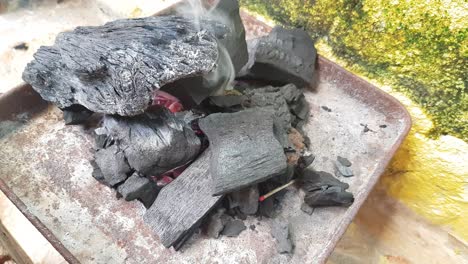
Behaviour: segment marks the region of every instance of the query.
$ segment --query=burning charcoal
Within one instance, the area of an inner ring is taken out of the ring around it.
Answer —
[[[317,54],[314,46],[314,42],[306,32],[300,29],[287,29],[277,26],[271,32],[268,36],[257,38],[248,42],[249,54],[249,61],[242,70],[242,75],[249,78],[261,79],[285,84],[292,83],[299,87],[309,86],[313,79],[313,75],[315,67],[315,62]]]
[[[229,195],[230,207],[232,208],[239,207],[240,212],[247,215],[252,215],[256,213],[258,209],[259,193],[257,186],[253,186],[236,192],[234,192]]]
[[[83,123],[85,121],[93,114],[93,112],[79,105],[75,105],[70,107],[69,107],[62,110],[63,112],[63,118],[65,122],[66,125],[71,125]]]
[[[327,206],[348,206],[353,203],[354,199],[353,194],[344,190],[349,189],[349,185],[340,181],[327,172],[320,171],[318,172],[310,170],[305,170],[301,176],[303,185],[302,187],[306,193],[304,200],[310,207]]]
[[[200,141],[191,128],[183,121],[177,118],[166,109],[159,109],[159,112],[153,112],[129,118],[130,117],[106,116],[104,119],[102,128],[95,130],[99,134],[105,134],[112,137],[119,145],[124,152],[129,164],[132,168],[145,175],[160,175],[170,170],[183,165],[192,160],[198,153],[200,149]]]
[[[109,185],[112,186],[124,181],[128,177],[127,175],[131,170],[125,158],[124,152],[115,145],[108,148],[98,150],[94,155],[96,164],[97,164],[101,172],[105,182]]]
[[[246,227],[242,220],[241,220],[235,219],[237,220],[231,220],[226,223],[223,230],[222,231],[222,235],[229,237],[235,237],[239,235],[240,233],[246,229]]]
[[[352,164],[349,160],[340,156],[337,156],[337,161],[342,165],[348,167],[350,167]]]
[[[304,203],[301,204],[301,211],[302,211],[308,214],[308,215],[312,215],[312,214],[314,210],[314,208],[308,205],[308,204],[304,202]]]
[[[291,253],[293,248],[293,244],[290,238],[289,228],[289,224],[287,222],[283,222],[279,220],[277,220],[273,222],[273,223],[271,231],[272,232],[272,236],[276,239],[277,243],[277,247],[278,253],[282,254],[287,253]]]
[[[200,120],[199,123],[200,127],[207,136],[210,142],[212,151],[211,164],[211,173],[214,185],[213,194],[217,195],[226,193],[241,189],[284,173],[286,169],[286,159],[282,147],[274,136],[273,131],[273,121],[272,112],[260,108],[241,111],[236,113],[220,113],[212,114]]]
[[[141,114],[151,104],[154,90],[158,90],[165,85],[184,78],[208,75],[213,73],[220,57],[216,36],[224,36],[229,30],[226,25],[210,20],[204,20],[199,23],[205,30],[199,30],[193,20],[176,16],[159,16],[134,19],[121,19],[96,27],[79,27],[72,31],[60,33],[53,46],[41,47],[34,55],[35,60],[29,63],[23,73],[23,79],[33,87],[45,100],[53,102],[61,109],[74,105],[81,105],[93,112],[131,116]],[[201,89],[218,88],[219,87],[197,87]],[[202,91],[209,95],[216,91]]]
[[[210,172],[210,152],[207,150],[199,157],[178,177],[173,182],[162,189],[152,206],[148,209],[144,216],[144,220],[159,237],[161,242],[166,248],[176,244],[180,247],[180,242],[190,236],[199,225],[201,221],[209,212],[222,198],[222,196],[212,196],[213,187]]]
[[[143,203],[146,208],[149,208],[155,200],[158,193],[158,188],[154,182],[145,177],[141,176],[136,172],[131,176],[122,184],[118,186],[117,190],[123,197],[126,201],[130,201],[138,199]]]

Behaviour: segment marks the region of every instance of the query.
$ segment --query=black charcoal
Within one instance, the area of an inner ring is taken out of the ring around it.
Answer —
[[[243,221],[238,219],[234,219],[236,220],[231,220],[226,223],[223,230],[222,231],[222,235],[229,237],[235,237],[239,235],[240,233],[246,229],[246,227]]]
[[[208,30],[199,30],[193,20],[176,16],[160,16],[141,18],[116,20],[97,27],[79,27],[72,31],[60,33],[57,37],[53,46],[41,47],[34,55],[35,60],[29,63],[23,73],[23,79],[33,87],[45,100],[53,102],[61,109],[74,105],[81,105],[93,112],[131,116],[143,113],[152,101],[153,91],[177,80],[210,74],[214,69],[220,56],[216,36],[222,36],[229,31],[227,26],[212,20],[201,21],[202,29]]]
[[[225,210],[224,208],[220,208],[220,209],[208,217],[207,226],[207,228],[206,232],[208,236],[214,238],[218,238],[225,225],[231,218],[225,214]]]
[[[273,237],[276,239],[277,243],[277,247],[278,253],[282,254],[287,253],[292,253],[293,248],[293,244],[290,238],[289,228],[289,224],[287,222],[279,220],[275,220],[272,225],[271,232]]]
[[[117,190],[122,196],[126,201],[130,201],[138,199],[143,203],[146,208],[150,207],[156,198],[158,193],[159,189],[156,184],[156,183],[143,176],[141,176],[137,173],[133,173],[125,182],[117,187]]]
[[[303,171],[301,177],[302,187],[306,194],[304,200],[305,203],[312,207],[327,206],[348,206],[352,204],[354,200],[353,194],[345,190],[350,186],[346,183],[342,182],[335,178],[329,173],[321,171],[315,171],[308,169]]]
[[[286,171],[286,158],[284,154],[283,149],[273,134],[273,112],[260,108],[246,110],[234,113],[220,113],[212,114],[200,120],[199,123],[201,129],[207,136],[210,142],[210,147],[212,151],[211,163],[210,167],[214,185],[213,194],[216,195],[231,192],[252,185],[283,173]]]
[[[248,215],[252,215],[256,213],[258,209],[259,196],[259,192],[257,186],[252,186],[239,191],[234,192],[229,195],[230,208],[238,207],[241,213]]]
[[[211,104],[216,106],[220,108],[231,108],[237,106],[241,106],[244,102],[247,99],[243,96],[239,95],[225,95],[221,96],[215,96],[209,97],[210,103]]]
[[[90,111],[84,107],[79,105],[73,105],[75,106],[68,107],[64,109],[62,109],[63,113],[63,118],[66,125],[71,125],[78,124],[82,123],[88,119],[93,113],[94,112]]]
[[[347,177],[351,177],[354,175],[352,169],[349,167],[342,164],[341,162],[338,161],[334,162],[334,163],[336,171],[336,175],[339,176]]]
[[[261,79],[279,83],[281,84],[292,83],[299,87],[309,86],[312,82],[317,54],[313,41],[305,31],[300,29],[286,29],[277,25],[268,36],[262,37],[248,41],[249,55],[249,61],[242,70],[242,76],[249,78]]]
[[[145,175],[159,175],[177,167],[181,166],[192,160],[198,153],[200,149],[200,141],[193,130],[184,121],[177,118],[166,109],[157,109],[160,111],[154,112],[149,112],[139,116],[131,117],[105,116],[102,127],[96,130],[97,135],[106,135],[111,137],[117,142],[124,153],[129,165],[134,169]]]
[[[201,221],[209,212],[222,198],[222,196],[212,196],[213,187],[210,172],[210,154],[208,149],[180,175],[172,182],[161,190],[153,205],[148,209],[144,216],[144,220],[159,237],[161,242],[166,248],[176,244],[180,248],[180,241],[185,240],[192,234],[199,225]]]
[[[104,179],[103,181],[107,183],[108,185],[113,186],[124,181],[129,176],[127,175],[131,170],[125,158],[124,153],[118,146],[114,145],[104,149],[97,150],[94,155],[95,161],[101,172]]]

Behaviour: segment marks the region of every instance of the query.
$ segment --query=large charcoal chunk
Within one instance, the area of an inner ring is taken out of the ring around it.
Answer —
[[[200,141],[191,128],[182,120],[177,118],[171,113],[165,109],[160,109],[156,112],[146,113],[142,115],[131,117],[106,116],[104,120],[102,128],[97,129],[97,134],[104,134],[113,138],[124,152],[129,165],[134,169],[145,175],[158,175],[185,164],[193,159],[198,153],[200,149]]]
[[[249,61],[242,70],[242,75],[248,77],[276,82],[284,84],[288,83],[292,83],[299,87],[309,86],[312,83],[317,53],[313,41],[307,33],[300,29],[286,29],[280,26],[276,26],[268,36],[253,39],[248,42],[249,50]]]
[[[180,242],[187,239],[199,225],[201,221],[220,200],[223,196],[213,196],[212,193],[213,186],[210,173],[210,152],[207,150],[179,176],[172,182],[161,190],[156,200],[143,217],[145,221],[159,237],[162,244],[166,247],[176,245],[180,247]]]
[[[211,173],[214,183],[213,195],[217,195],[226,193],[246,187],[284,173],[287,167],[286,160],[283,149],[273,134],[273,111],[261,108],[256,108],[233,113],[220,113],[212,114],[204,118],[199,121],[200,128],[205,132],[209,140],[212,151],[211,166]]]
[[[111,186],[113,186],[123,181],[128,177],[127,175],[131,170],[125,158],[124,152],[115,145],[113,145],[105,149],[101,149],[96,152],[94,156],[95,158],[95,162],[99,168],[101,173],[101,179],[106,183]]]
[[[158,193],[158,188],[155,182],[151,181],[147,178],[139,175],[138,173],[135,173],[127,179],[124,183],[118,186],[117,190],[123,197],[127,201],[131,201],[137,199],[141,200],[145,207],[148,208],[150,207],[156,198]]]
[[[175,16],[163,16],[132,19],[117,20],[98,27],[79,27],[72,31],[60,33],[57,37],[54,45],[49,47],[41,47],[34,55],[35,60],[29,63],[23,73],[23,79],[30,84],[45,100],[53,102],[61,109],[74,105],[81,105],[94,112],[132,116],[142,113],[151,103],[153,91],[179,79],[209,74],[217,64],[218,56],[218,44],[214,34],[221,35],[228,30],[226,26],[212,20],[202,21],[203,28],[199,30],[191,19]]]

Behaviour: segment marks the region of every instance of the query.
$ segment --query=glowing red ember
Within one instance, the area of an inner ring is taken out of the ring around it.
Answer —
[[[168,109],[173,113],[182,111],[183,110],[183,106],[179,99],[172,95],[166,92],[160,90],[156,90],[153,95],[153,101],[152,105],[155,105],[162,106]]]

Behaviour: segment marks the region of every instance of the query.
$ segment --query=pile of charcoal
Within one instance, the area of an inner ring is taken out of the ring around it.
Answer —
[[[246,41],[237,0],[226,0],[204,12],[201,17],[173,13],[147,18],[117,20],[98,27],[79,27],[72,31],[59,34],[53,46],[41,47],[23,72],[23,77],[44,99],[53,103],[62,110],[65,124],[91,124],[94,119],[95,143],[92,164],[94,178],[117,191],[118,196],[128,201],[139,200],[147,209],[144,219],[159,237],[164,246],[178,249],[200,226],[210,237],[235,236],[246,228],[242,220],[249,216],[273,217],[286,187],[300,187],[305,193],[303,210],[310,212],[316,206],[351,205],[354,196],[346,190],[349,186],[325,172],[317,172],[309,168],[315,157],[309,151],[309,141],[303,130],[309,116],[309,108],[303,90],[312,86],[316,57],[313,40],[303,30],[275,27],[269,35]],[[287,227],[279,226],[272,235],[281,243],[281,252],[291,252],[292,245],[288,238]],[[341,158],[337,168],[348,176],[352,175],[347,159]]]

